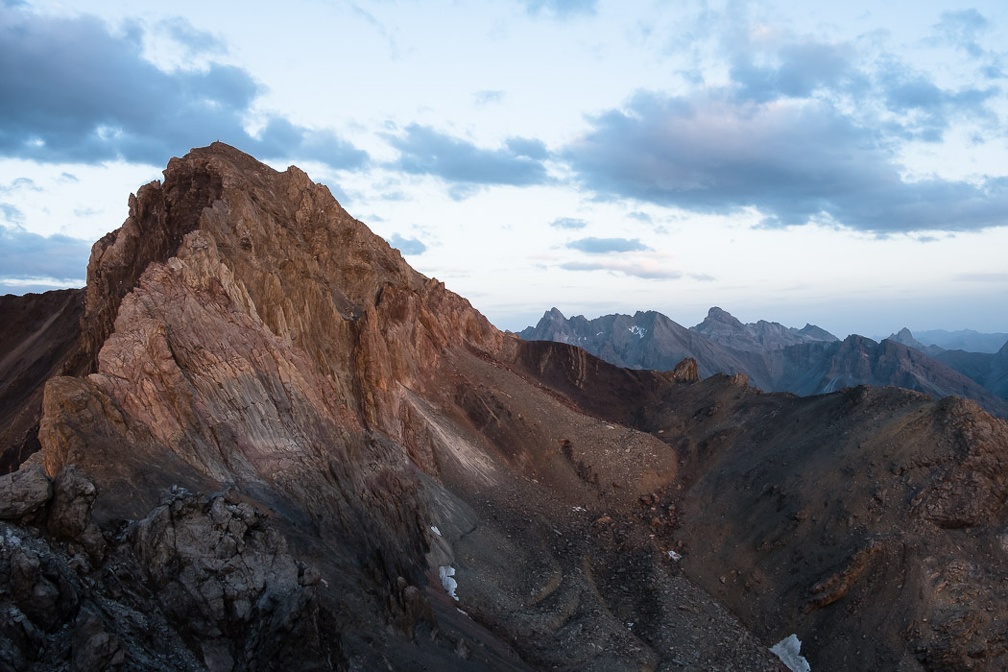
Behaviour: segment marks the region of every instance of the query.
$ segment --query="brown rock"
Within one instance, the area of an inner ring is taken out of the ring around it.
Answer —
[[[33,464],[12,473],[0,476],[0,520],[17,520],[40,509],[51,499],[53,491],[52,484],[42,469]]]
[[[674,369],[672,373],[673,378],[678,382],[687,383],[694,383],[699,381],[700,379],[697,361],[692,358],[686,358],[681,361]]]
[[[74,465],[69,465],[61,470],[54,482],[54,495],[49,510],[47,525],[48,531],[58,538],[78,543],[93,558],[99,561],[105,547],[105,542],[100,529],[92,519],[91,513],[97,494],[95,486],[90,480],[78,472]]]

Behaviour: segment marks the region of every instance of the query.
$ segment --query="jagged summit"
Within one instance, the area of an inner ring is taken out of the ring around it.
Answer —
[[[916,339],[910,329],[906,327],[903,327],[897,332],[890,335],[887,339],[925,352],[929,351],[928,346],[927,346]]]
[[[778,323],[761,320],[755,323],[745,324],[726,311],[718,307],[711,307],[707,316],[700,324],[693,326],[691,330],[704,335],[722,345],[739,351],[756,352],[775,350],[802,343],[833,342],[839,340],[835,336],[816,326],[807,324],[804,328],[800,329],[786,327]]]
[[[146,184],[130,201],[130,215],[122,227],[95,244],[90,261],[81,350],[94,361],[87,387],[133,410],[150,438],[177,447],[176,454],[205,475],[228,481],[236,470],[245,477],[273,478],[277,464],[268,448],[284,442],[276,435],[300,427],[301,449],[325,440],[315,423],[346,425],[339,415],[349,412],[365,427],[381,428],[392,419],[398,402],[386,392],[397,383],[409,380],[425,367],[435,366],[439,350],[464,341],[468,346],[498,350],[504,337],[466,302],[410,268],[401,255],[339,205],[325,186],[315,184],[296,166],[279,173],[232,147],[219,142],[170,161],[161,182]],[[248,393],[283,391],[286,400],[273,399],[263,414],[263,434],[252,441],[226,438],[243,435],[246,418],[236,417],[230,430],[222,432],[218,419],[245,405]],[[63,436],[61,414],[53,412],[41,429],[51,448],[46,451],[47,468],[54,474],[66,461],[95,460],[91,454],[75,455]],[[45,401],[52,408],[63,404],[60,386],[71,382],[54,383]],[[312,412],[299,418],[290,398],[299,397]],[[179,376],[184,376],[190,402],[176,397]],[[154,351],[167,356],[151,370],[148,357]],[[132,381],[149,380],[143,391],[134,390]],[[363,398],[356,392],[363,383],[372,390]],[[157,408],[171,409],[165,414],[151,414]]]
[[[728,312],[717,306],[713,306],[709,310],[705,320],[700,324],[705,324],[711,326],[720,324],[740,329],[743,328],[743,324],[736,318]]]

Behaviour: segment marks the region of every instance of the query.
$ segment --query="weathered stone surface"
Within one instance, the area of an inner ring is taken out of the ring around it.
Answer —
[[[301,580],[306,570],[289,555],[283,536],[248,504],[230,501],[223,495],[197,497],[180,491],[128,529],[129,542],[164,613],[186,640],[201,642],[200,652],[208,669],[255,669],[260,662],[295,658],[303,662],[319,660],[332,653],[322,631],[314,588]]]
[[[672,375],[675,380],[679,382],[690,383],[694,383],[699,381],[698,365],[695,359],[687,358],[680,362],[673,370]]]
[[[42,468],[33,465],[8,474],[0,476],[0,520],[16,520],[36,511],[46,504],[52,496],[52,484]]]
[[[49,508],[47,523],[47,530],[57,538],[77,544],[95,560],[99,562],[105,548],[105,540],[98,526],[92,519],[91,513],[98,492],[93,482],[78,471],[75,465],[68,465],[61,470],[54,480],[54,495]]]

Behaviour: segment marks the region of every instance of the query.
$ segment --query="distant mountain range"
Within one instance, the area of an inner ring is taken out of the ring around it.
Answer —
[[[991,352],[980,350],[969,351],[965,348],[945,349],[934,344],[926,345],[913,335],[908,329],[904,328],[896,334],[890,336],[888,340],[893,340],[924,352],[951,369],[962,374],[1002,399],[1008,398],[1008,342],[1002,341],[1000,348]],[[980,334],[968,331],[961,332],[937,332],[948,334],[960,334],[955,338],[946,340],[947,343],[972,343],[972,347],[986,347],[992,338],[1004,336],[1004,334]]]
[[[686,357],[695,358],[701,378],[720,373],[744,373],[753,385],[765,391],[786,392],[807,396],[865,384],[875,386],[894,386],[921,392],[934,397],[958,396],[973,399],[994,414],[1008,418],[1008,343],[995,353],[949,350],[917,340],[907,328],[879,342],[854,334],[842,339],[811,323],[800,329],[762,320],[746,325],[723,309],[714,306],[700,324],[687,328],[656,311],[609,315],[590,320],[580,315],[568,319],[556,308],[547,311],[536,326],[527,328],[518,334],[525,340],[549,340],[576,345],[609,362],[627,368],[669,370]],[[991,336],[974,332],[953,332],[944,342],[988,343]]]
[[[936,346],[946,350],[961,350],[969,352],[990,353],[997,353],[1008,341],[1008,333],[983,333],[968,329],[955,331],[937,330],[929,330],[919,331],[914,335],[919,342],[926,345]]]

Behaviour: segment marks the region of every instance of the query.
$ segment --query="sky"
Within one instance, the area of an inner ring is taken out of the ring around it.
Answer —
[[[569,317],[658,310],[686,327],[698,323],[715,304],[746,322],[764,319],[798,327],[811,322],[839,335],[883,337],[902,328],[1008,332],[1008,5],[1001,0],[872,2],[556,0],[415,0],[246,2],[240,6],[202,0],[92,2],[0,1],[0,294],[83,285],[90,244],[126,220],[129,194],[160,175],[170,158],[220,139],[282,170],[293,163],[327,186],[346,209],[397,248],[414,268],[462,295],[501,329],[521,330],[555,306]]]

